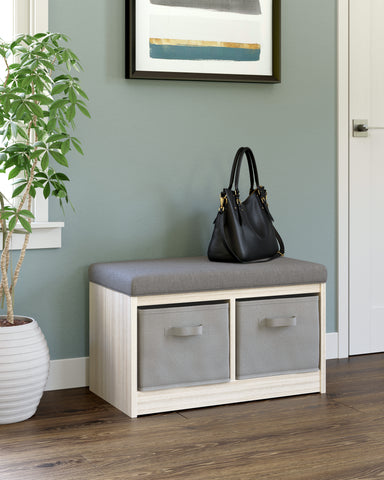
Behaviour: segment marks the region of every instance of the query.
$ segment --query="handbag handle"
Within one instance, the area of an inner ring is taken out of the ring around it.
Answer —
[[[247,158],[250,173],[251,185],[251,193],[254,189],[253,187],[254,181],[257,189],[259,186],[259,180],[257,168],[255,159],[252,150],[248,147],[241,147],[241,151],[238,159],[237,166],[235,174],[235,191],[239,191],[238,187],[239,181],[240,171],[242,159],[243,155],[245,154]],[[252,173],[250,172],[252,168]]]
[[[240,147],[236,153],[233,163],[231,173],[229,185],[228,189],[231,190],[235,179],[235,192],[239,192],[238,185],[239,174],[241,165],[242,158],[247,149],[250,150],[248,147]],[[254,190],[255,177],[254,176],[254,171],[256,167],[252,162],[252,157],[255,165],[253,154],[251,158],[247,153],[248,169],[249,169],[250,183],[250,191]],[[256,176],[257,179],[256,186],[258,186],[258,177]],[[256,174],[257,176],[257,169]]]
[[[254,178],[256,186],[257,189],[259,186],[259,180],[257,168],[255,158],[253,152],[249,147],[245,147],[245,152],[248,159],[252,164],[254,173]]]

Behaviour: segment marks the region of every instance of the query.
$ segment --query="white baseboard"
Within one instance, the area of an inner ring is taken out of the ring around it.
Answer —
[[[52,360],[50,363],[50,369],[47,384],[44,390],[56,390],[88,386],[88,365],[89,357],[83,357],[81,358],[76,358],[57,360]]]
[[[327,333],[326,336],[326,359],[332,359],[339,358],[339,348],[338,344],[339,340],[339,335],[336,331],[332,333]]]
[[[75,358],[51,361],[50,366],[50,370],[47,384],[45,390],[56,390],[83,387],[88,386],[88,367],[89,357],[82,357],[80,358]],[[326,334],[326,358],[329,359],[338,358],[338,332]]]

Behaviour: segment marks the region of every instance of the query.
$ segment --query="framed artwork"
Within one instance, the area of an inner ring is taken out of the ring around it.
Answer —
[[[141,79],[162,79],[276,83],[280,82],[280,40],[281,0],[126,0],[126,78]]]

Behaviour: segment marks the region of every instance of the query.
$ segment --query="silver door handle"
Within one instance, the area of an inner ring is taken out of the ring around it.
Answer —
[[[361,132],[366,132],[370,129],[384,129],[384,127],[373,126],[369,126],[365,124],[360,124],[356,126],[356,131]]]
[[[355,131],[360,132],[367,132],[369,128],[366,124],[359,124],[355,126]]]
[[[368,120],[366,119],[363,120],[359,119],[354,119],[353,122],[353,136],[356,137],[368,137],[368,130],[379,129],[384,129],[384,127],[378,126],[372,126],[368,125]]]

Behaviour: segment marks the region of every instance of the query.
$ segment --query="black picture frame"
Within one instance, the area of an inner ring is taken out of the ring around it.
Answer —
[[[259,25],[264,21],[262,17],[262,5],[267,5],[266,10],[269,9],[269,20],[261,28],[268,33],[268,45],[266,49],[269,53],[263,56],[267,59],[268,71],[258,72],[260,63],[248,61],[214,62],[208,64],[214,66],[218,65],[223,71],[229,64],[228,71],[219,72],[211,71],[197,71],[203,62],[186,61],[186,63],[193,66],[196,71],[178,71],[179,65],[183,65],[184,60],[177,58],[168,59],[150,58],[152,50],[152,43],[147,43],[157,39],[150,39],[149,31],[143,34],[140,24],[146,25],[150,23],[146,13],[142,15],[139,10],[145,8],[150,9],[155,2],[157,6],[171,3],[172,4],[183,3],[183,0],[126,0],[126,23],[125,78],[130,79],[186,80],[203,81],[214,81],[255,83],[281,83],[281,0],[259,0],[261,7],[260,18],[258,19]],[[147,63],[157,63],[156,69],[149,66],[141,66],[142,58],[148,58]],[[172,65],[172,68],[158,68],[161,61],[165,65]],[[183,11],[188,15],[189,8],[178,8],[178,12]],[[242,68],[254,69],[254,71],[241,71]],[[248,25],[252,26],[249,19],[250,15],[244,15],[247,17]],[[143,7],[144,3],[138,2],[146,2],[149,7]],[[239,44],[234,45],[257,45],[257,44]],[[259,51],[262,50],[262,46],[258,45]],[[245,16],[240,14],[239,19]],[[228,43],[224,46],[232,45]],[[193,0],[197,2],[202,0]]]

